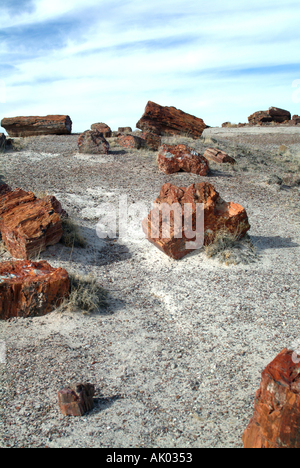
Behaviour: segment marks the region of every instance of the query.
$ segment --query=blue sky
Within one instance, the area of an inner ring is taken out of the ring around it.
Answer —
[[[250,2],[213,0],[209,2],[188,0],[126,0],[0,0],[0,118],[24,115],[69,114],[72,120],[74,133],[84,131],[94,122],[106,122],[114,131],[120,126],[135,126],[149,100],[168,106],[174,106],[203,119],[208,126],[220,126],[224,121],[245,122],[251,113],[273,106],[282,107],[300,115],[300,102],[295,102],[293,81],[300,80],[300,1],[254,0]]]

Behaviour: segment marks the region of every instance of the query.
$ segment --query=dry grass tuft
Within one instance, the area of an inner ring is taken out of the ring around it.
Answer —
[[[77,274],[69,273],[70,287],[70,293],[69,298],[65,301],[63,305],[67,310],[71,311],[80,309],[86,312],[91,312],[96,311],[102,308],[106,308],[108,305],[107,301],[108,291],[107,291],[97,283],[96,279],[90,276],[82,276]]]
[[[82,234],[80,229],[76,222],[70,218],[61,217],[63,218],[61,218],[63,233],[63,235],[60,242],[64,244],[67,247],[79,247],[84,248],[87,246],[87,242],[83,235]]]
[[[230,265],[247,264],[255,262],[258,258],[254,247],[247,233],[241,240],[239,232],[232,233],[224,228],[218,232],[213,242],[203,248],[208,258],[216,258],[221,262],[228,266]]]

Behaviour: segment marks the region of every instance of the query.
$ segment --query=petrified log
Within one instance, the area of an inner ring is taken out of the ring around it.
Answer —
[[[46,261],[33,262],[25,260],[26,261],[11,261],[0,263],[0,319],[6,320],[12,317],[27,317],[44,315],[52,311],[55,307],[59,306],[64,298],[68,297],[69,293],[69,279],[67,271],[61,268],[52,268]]]
[[[255,399],[254,414],[249,423],[243,435],[244,448],[300,448],[300,366],[299,359],[293,359],[293,351],[284,348],[276,357],[264,370],[261,375],[261,381],[260,388],[256,391]]]
[[[143,115],[136,125],[136,127],[144,131],[160,135],[182,135],[189,136],[193,138],[200,138],[204,130],[207,126],[202,119],[184,112],[174,107],[165,107],[150,101],[149,100],[146,107]]]
[[[38,200],[32,192],[26,192],[20,188],[13,191],[8,191],[0,197],[0,229],[3,240],[8,250],[14,258],[28,259],[36,255],[45,250],[47,246],[56,244],[62,238],[62,228],[60,215],[66,216],[66,212],[62,209],[60,204],[55,197],[47,197]]]
[[[272,117],[272,121],[279,123],[282,123],[286,121],[290,121],[291,119],[291,114],[289,111],[275,107],[270,107],[268,111],[269,115]]]
[[[109,150],[109,144],[99,131],[95,130],[87,130],[79,136],[77,141],[79,148],[79,153],[94,154],[108,154]]]
[[[121,146],[132,149],[138,149],[144,146],[144,140],[141,138],[133,135],[121,134],[118,137],[118,142],[120,145]]]
[[[183,144],[177,145],[167,145],[165,144],[160,147],[157,161],[159,169],[166,174],[171,174],[177,172],[181,170],[185,172],[190,172],[202,176],[206,176],[209,171],[209,166],[206,158],[201,155],[196,151],[188,146]]]
[[[142,222],[143,231],[150,242],[173,259],[179,259],[196,248],[200,248],[203,244],[207,245],[213,241],[218,231],[224,229],[236,234],[238,238],[242,237],[250,228],[246,211],[242,206],[235,203],[223,201],[213,186],[206,182],[193,184],[187,188],[177,187],[169,183],[164,184],[161,188],[160,195],[155,201],[155,205],[147,217]],[[197,210],[197,204],[201,203],[205,206],[202,212]],[[204,223],[198,222],[202,215]],[[194,242],[194,247],[189,243]]]
[[[109,138],[112,136],[112,132],[110,127],[107,124],[103,123],[96,123],[91,125],[91,130],[96,130],[105,138]]]
[[[211,160],[218,163],[227,163],[234,164],[236,163],[235,159],[231,157],[226,153],[216,148],[207,148],[203,155],[206,159]]]
[[[249,123],[253,125],[261,124],[267,122],[272,122],[273,118],[269,115],[268,111],[258,111],[249,116],[248,119]]]
[[[35,116],[6,118],[2,119],[1,126],[6,129],[7,133],[12,137],[22,137],[53,134],[59,135],[64,134],[70,134],[72,130],[72,122],[69,116],[65,115],[49,115],[44,117]]]
[[[63,389],[58,392],[58,400],[60,409],[63,415],[68,416],[83,416],[87,412],[94,408],[94,404],[93,397],[95,393],[95,389],[93,384],[88,383],[79,383]]]

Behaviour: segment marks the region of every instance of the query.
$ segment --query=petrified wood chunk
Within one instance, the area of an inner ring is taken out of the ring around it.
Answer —
[[[103,123],[96,123],[91,125],[91,130],[96,130],[105,138],[109,138],[112,136],[112,132],[110,127],[107,124]]]
[[[154,133],[160,135],[187,135],[193,138],[200,138],[204,130],[207,126],[202,119],[184,112],[174,107],[165,107],[150,101],[146,105],[145,111],[141,119],[137,122],[136,127],[146,132]]]
[[[240,237],[244,236],[250,227],[245,209],[236,203],[223,201],[213,186],[206,182],[193,184],[187,188],[179,187],[167,183],[162,186],[159,197],[155,201],[155,205],[147,217],[143,220],[142,225],[143,230],[148,240],[158,248],[169,256],[175,259],[179,259],[196,248],[200,248],[202,244],[207,245],[213,241],[217,232],[224,228]],[[197,225],[198,219],[197,204],[203,203],[204,207],[203,214],[204,222],[204,226]],[[190,248],[189,242],[193,242],[197,243],[199,239],[201,241],[200,245]],[[173,205],[174,210],[169,213],[164,208]],[[187,225],[190,227],[186,230]]]
[[[255,399],[254,414],[249,423],[243,435],[244,448],[300,448],[300,366],[299,359],[293,359],[293,351],[284,348],[276,357],[264,370],[261,375],[261,381],[260,388],[256,391]]]
[[[118,136],[118,142],[120,145],[121,146],[128,148],[134,149],[138,149],[144,146],[144,141],[142,138],[132,135],[122,134]]]
[[[151,150],[152,151],[158,151],[158,150],[161,145],[161,138],[159,135],[147,132],[142,132],[140,138],[141,138],[145,141],[144,142],[143,146],[147,149]]]
[[[234,164],[236,163],[235,159],[231,157],[226,153],[216,148],[207,148],[203,155],[206,159],[211,160],[218,163],[227,163]]]
[[[47,246],[56,244],[61,238],[63,233],[60,216],[66,216],[66,212],[62,209],[60,204],[55,197],[47,197],[38,200],[32,192],[26,192],[20,188],[13,191],[8,191],[0,196],[0,229],[3,240],[8,250],[14,258],[28,259],[46,249]]]
[[[94,404],[93,397],[95,393],[95,389],[93,385],[89,383],[83,384],[84,383],[79,383],[63,389],[58,392],[58,400],[60,409],[63,415],[68,416],[81,416],[94,408]]]
[[[268,111],[257,111],[248,117],[248,120],[250,124],[254,125],[261,124],[266,122],[270,122],[273,120],[271,116],[269,115]]]
[[[206,158],[201,155],[196,151],[188,146],[183,144],[175,145],[167,145],[165,144],[160,147],[157,161],[159,169],[166,174],[171,174],[177,172],[181,170],[185,172],[190,172],[202,176],[206,176],[209,171],[209,166]]]
[[[87,130],[79,136],[77,141],[79,148],[79,153],[94,154],[108,154],[109,150],[109,144],[106,140],[98,130]]]
[[[46,261],[33,262],[25,260],[21,261],[11,261],[0,263],[0,319],[6,320],[12,317],[27,317],[45,315],[61,304],[62,300],[69,296],[69,279],[67,271],[61,268],[52,268]]]
[[[270,107],[268,111],[269,114],[274,122],[280,123],[291,120],[291,114],[289,111],[275,107]]]
[[[72,130],[72,122],[69,116],[65,115],[50,115],[42,117],[36,116],[6,118],[2,119],[1,126],[6,129],[7,133],[12,137],[23,137],[39,135],[58,134],[56,135],[66,134],[70,134]]]

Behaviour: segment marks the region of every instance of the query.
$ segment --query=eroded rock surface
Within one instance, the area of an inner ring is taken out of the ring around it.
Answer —
[[[181,170],[185,172],[190,172],[202,176],[206,176],[209,172],[209,166],[206,158],[202,156],[196,151],[188,146],[183,144],[177,145],[167,145],[165,144],[160,147],[157,161],[159,169],[166,174],[171,174],[177,172]]]
[[[25,260],[26,261],[10,261],[0,263],[0,319],[6,320],[12,317],[28,317],[44,315],[50,312],[61,304],[62,300],[68,297],[69,293],[69,279],[67,271],[61,268],[52,268],[46,261],[33,262]]]
[[[293,351],[284,348],[276,357],[262,372],[260,388],[256,392],[255,399],[254,414],[249,423],[243,435],[244,448],[300,448],[300,360]]]
[[[216,233],[220,230],[225,229],[242,237],[250,228],[246,211],[242,206],[236,203],[223,201],[213,186],[205,181],[197,184],[193,184],[187,188],[179,187],[167,183],[162,186],[159,197],[155,201],[155,205],[147,217],[142,222],[143,231],[150,242],[173,259],[180,259],[188,253],[203,245],[207,245],[214,240]],[[197,210],[197,205],[204,203],[204,210]],[[168,212],[172,204],[174,211]],[[195,246],[191,246],[190,242],[195,242]],[[204,219],[201,225],[201,215]]]
[[[5,118],[1,120],[1,125],[11,137],[23,137],[39,135],[45,135],[54,134],[59,135],[66,134],[70,134],[72,130],[72,122],[69,116],[65,115],[49,115],[44,117],[36,116]]]
[[[110,127],[107,124],[103,123],[96,123],[91,125],[91,130],[95,131],[96,130],[105,138],[109,138],[112,136],[112,132]]]
[[[202,119],[184,112],[174,107],[161,106],[151,101],[148,101],[145,111],[141,119],[137,122],[136,127],[146,132],[162,135],[187,135],[193,138],[200,138],[204,130],[207,126]]]

